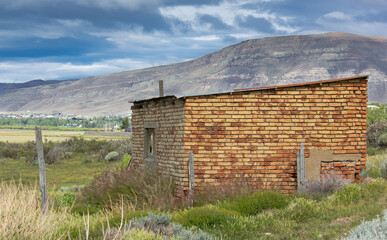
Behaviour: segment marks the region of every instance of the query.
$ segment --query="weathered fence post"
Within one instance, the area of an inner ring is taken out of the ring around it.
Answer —
[[[302,143],[301,142],[299,151],[297,153],[297,188],[298,192],[302,192],[305,188],[305,160],[304,147],[304,143]]]
[[[192,207],[193,203],[193,197],[195,186],[194,168],[194,156],[193,151],[190,151],[189,154],[189,191],[190,207]]]
[[[40,188],[42,199],[42,210],[43,214],[48,214],[48,197],[46,185],[46,178],[45,165],[43,149],[42,137],[41,128],[38,126],[35,127],[36,140],[37,154],[38,158],[39,170],[40,184]]]

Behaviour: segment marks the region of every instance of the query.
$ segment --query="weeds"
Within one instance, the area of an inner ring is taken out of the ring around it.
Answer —
[[[0,220],[1,224],[0,229],[0,239],[57,239],[65,237],[60,231],[64,226],[63,218],[66,218],[67,213],[66,209],[61,212],[50,211],[49,215],[42,215],[39,205],[39,193],[35,188],[27,187],[13,183],[6,184],[3,182],[0,183],[0,192],[1,196],[0,201]]]
[[[100,176],[96,177],[90,185],[82,189],[80,199],[80,205],[88,206],[96,206],[99,208],[108,207],[119,202],[123,199],[127,203],[134,205],[139,209],[148,209],[150,208],[164,210],[174,208],[178,203],[174,196],[174,183],[172,177],[159,174],[156,170],[152,170],[139,168],[137,169],[127,169],[105,170]]]
[[[344,187],[351,183],[352,181],[341,176],[336,174],[324,174],[326,175],[322,175],[319,181],[308,181],[306,185],[305,193],[312,194],[324,194],[331,193]]]

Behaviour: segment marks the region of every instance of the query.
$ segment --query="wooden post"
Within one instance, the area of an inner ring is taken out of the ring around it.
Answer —
[[[159,97],[163,97],[164,96],[163,81],[164,80],[159,80]]]
[[[190,151],[189,154],[189,193],[190,203],[190,207],[192,207],[193,203],[193,199],[192,199],[195,187],[194,167],[194,156],[193,151]]]
[[[42,199],[42,210],[43,214],[48,214],[48,197],[46,185],[46,177],[45,166],[43,148],[42,137],[41,128],[38,126],[35,127],[36,140],[37,154],[38,158],[39,170],[40,184],[40,188]]]
[[[301,142],[299,151],[297,153],[297,188],[298,192],[302,192],[305,188],[305,183],[306,185],[305,178],[305,160],[304,147],[304,143],[302,143]]]

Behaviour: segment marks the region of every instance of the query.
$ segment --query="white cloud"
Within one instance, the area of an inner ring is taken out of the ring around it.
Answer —
[[[154,7],[160,5],[162,2],[162,0],[71,0],[73,1],[80,5],[92,6],[96,6],[103,9],[120,9],[122,8],[132,10],[137,10],[143,7]]]
[[[216,5],[188,6],[183,6],[163,7],[159,9],[161,14],[166,18],[179,20],[187,24],[196,32],[209,32],[213,31],[210,24],[201,23],[200,16],[205,15],[209,15],[218,19],[226,25],[235,29],[240,29],[239,22],[241,20],[245,20],[249,17],[265,19],[272,24],[275,30],[290,33],[296,31],[297,28],[288,26],[292,19],[293,18],[280,16],[267,10],[264,10],[258,7],[256,3],[265,2],[266,1],[255,1],[251,0],[241,1],[234,1],[226,0]],[[245,8],[246,4],[254,4],[256,8]]]
[[[137,28],[127,29],[106,31],[92,32],[90,33],[91,35],[104,38],[109,41],[114,43],[122,48],[149,45],[153,48],[157,46],[169,44],[170,42],[169,38],[164,32],[154,31],[150,33],[145,33],[141,27],[135,27]]]
[[[336,12],[331,12],[322,16],[315,21],[321,26],[323,31],[336,32],[345,32],[361,34],[370,35],[387,35],[387,22],[369,21],[360,20],[360,15],[349,14],[341,12],[335,11]]]
[[[121,8],[132,10],[137,10],[144,7],[156,7],[161,4],[164,0],[10,0],[12,1],[6,0],[0,0],[0,5],[7,9],[20,9],[28,7],[38,7],[42,5],[53,4],[56,2],[67,2],[74,3],[79,5],[88,6],[92,6],[108,10],[113,9],[123,9]]]
[[[218,40],[222,39],[218,36],[214,35],[204,35],[206,36],[192,37],[186,37],[185,39],[197,41],[211,41]]]
[[[33,62],[29,61],[21,62],[22,61],[14,62],[10,61],[6,62],[0,62],[0,82],[23,82],[35,79],[41,79],[48,80],[76,78],[86,76],[91,76],[136,69],[151,67],[155,65],[151,63],[127,58],[117,59],[105,60],[88,64],[79,64],[43,61],[41,62]]]
[[[352,15],[343,13],[344,12],[335,11],[333,12],[331,12],[322,16],[321,19],[330,20],[336,20],[345,21],[352,20]]]

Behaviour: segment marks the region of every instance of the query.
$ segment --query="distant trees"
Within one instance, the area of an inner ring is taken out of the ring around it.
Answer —
[[[22,118],[0,116],[0,126],[8,125],[15,126],[47,126],[62,127],[76,127],[81,126],[84,128],[104,128],[107,124],[110,126],[119,125],[123,120],[129,117],[119,116],[108,116],[88,118],[55,118],[49,117],[51,118],[39,117],[35,116]],[[128,127],[130,121],[128,118]]]
[[[121,129],[125,129],[129,128],[129,118],[127,117],[125,117],[122,121],[120,128]]]

